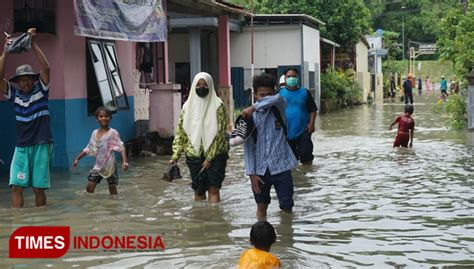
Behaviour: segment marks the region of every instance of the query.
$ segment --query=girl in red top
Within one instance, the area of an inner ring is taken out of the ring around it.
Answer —
[[[411,116],[413,113],[414,109],[412,105],[406,105],[404,111],[405,111],[404,115],[398,116],[392,124],[390,125],[389,130],[392,130],[392,127],[398,122],[398,130],[396,138],[394,142],[394,147],[412,147],[413,143],[414,130],[415,122]]]

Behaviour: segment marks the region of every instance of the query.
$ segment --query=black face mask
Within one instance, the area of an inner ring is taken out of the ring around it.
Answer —
[[[203,98],[207,96],[209,93],[209,88],[203,87],[199,87],[201,88],[196,88],[196,93],[199,97]]]

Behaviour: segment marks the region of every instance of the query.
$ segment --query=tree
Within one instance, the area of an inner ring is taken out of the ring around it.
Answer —
[[[441,60],[445,60],[452,61],[459,80],[464,80],[465,76],[469,73],[471,68],[474,67],[474,12],[473,8],[468,9],[464,15],[462,5],[456,8],[450,9],[445,17],[439,22],[440,35],[437,43],[437,47],[440,54]],[[446,113],[448,116],[447,126],[458,129],[464,128],[467,121],[465,94],[454,94],[449,97],[445,104],[441,102],[437,106],[437,110]],[[462,93],[464,87],[461,90]]]
[[[474,11],[472,6],[465,15],[460,5],[458,8],[451,9],[439,24],[440,34],[437,44],[438,51],[439,51],[441,60],[447,60],[453,62],[457,75],[462,78],[466,76],[474,65]]]
[[[358,42],[361,35],[371,32],[370,24],[371,18],[369,9],[365,7],[363,0],[341,0],[337,1],[331,0],[255,0],[251,2],[248,0],[233,0],[233,3],[242,5],[258,14],[306,14],[314,17],[324,22],[326,24],[320,28],[321,36],[332,40],[346,47],[350,48]]]
[[[365,2],[372,12],[374,29],[380,28],[388,31],[399,32],[398,42],[401,44],[403,39],[405,40],[405,53],[407,53],[409,40],[427,43],[435,43],[440,33],[438,26],[440,19],[446,16],[447,11],[453,8],[460,0],[409,0],[393,1],[371,0],[365,0]],[[421,58],[428,59],[438,58],[438,55],[426,55]],[[402,30],[402,20],[403,22],[405,36],[401,36]],[[399,55],[396,59],[402,59],[404,55]]]

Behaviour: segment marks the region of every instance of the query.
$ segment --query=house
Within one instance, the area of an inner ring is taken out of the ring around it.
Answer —
[[[375,93],[375,98],[376,103],[383,103],[383,83],[382,60],[383,56],[387,55],[388,51],[387,49],[384,49],[382,37],[382,33],[374,36],[370,35],[365,36],[369,44],[370,49],[369,50],[369,69],[372,75],[372,89]]]
[[[169,23],[168,42],[162,44],[165,48],[161,58],[165,58],[157,66],[163,66],[165,76],[157,82],[162,84],[151,85],[149,117],[149,130],[158,132],[161,136],[170,137],[174,135],[178,120],[181,104],[185,101],[183,97],[189,90],[195,74],[202,71],[210,73],[214,80],[215,87],[219,96],[223,101],[227,109],[229,127],[233,122],[233,102],[232,98],[233,84],[231,80],[230,60],[231,43],[230,34],[242,31],[242,25],[246,16],[251,15],[241,7],[222,1],[205,0],[189,1],[168,0],[167,4]],[[157,60],[160,61],[160,54]]]
[[[101,41],[74,35],[74,24],[73,1],[61,1],[49,0],[45,1],[9,0],[0,2],[0,15],[6,22],[4,31],[9,33],[18,32],[25,32],[27,28],[33,26],[37,27],[39,32],[36,41],[46,54],[51,67],[51,84],[49,107],[51,114],[51,127],[55,143],[54,150],[53,167],[62,168],[68,168],[76,156],[87,144],[93,129],[97,128],[97,123],[93,114],[96,107],[106,102],[114,111],[111,126],[119,131],[124,142],[135,135],[133,90],[136,84],[132,75],[135,69],[134,44],[130,42],[118,41]],[[6,163],[10,163],[16,142],[16,124],[12,105],[2,96],[0,100],[0,120],[3,126],[0,130],[0,156]],[[32,52],[19,55],[9,55],[5,73],[6,77],[14,75],[17,66],[26,63],[30,63],[37,72],[40,68]],[[107,67],[105,61],[118,68],[114,74],[112,69]],[[110,57],[105,58],[105,50],[110,52]],[[99,87],[97,78],[103,82]]]
[[[369,94],[373,97],[373,93],[371,93],[371,76],[369,72],[368,59],[368,53],[370,45],[364,36],[361,36],[360,40],[355,46],[355,51],[356,55],[355,62],[355,71],[356,81],[358,85],[362,90],[362,102],[366,104]]]
[[[4,30],[9,33],[26,31],[31,26],[37,27],[40,33],[37,37],[37,42],[44,51],[50,63],[51,69],[51,89],[49,106],[51,114],[51,127],[55,141],[54,148],[53,168],[69,168],[76,155],[83,149],[89,140],[91,132],[98,126],[93,113],[97,106],[105,104],[114,110],[111,126],[119,131],[123,142],[136,136],[136,119],[150,121],[147,130],[156,131],[165,136],[173,136],[181,106],[181,83],[185,88],[197,71],[209,71],[213,76],[221,97],[229,109],[231,105],[232,86],[230,76],[230,31],[240,31],[239,21],[243,22],[246,12],[240,7],[217,0],[204,0],[188,1],[174,0],[162,1],[163,12],[169,15],[169,39],[164,42],[156,42],[149,44],[153,63],[152,84],[148,86],[151,92],[139,88],[136,64],[137,43],[128,41],[112,41],[74,35],[74,1],[44,0],[7,0],[0,3],[0,14],[7,22]],[[0,157],[8,164],[11,160],[16,142],[15,121],[12,105],[0,96],[0,120],[4,126],[0,131]],[[32,53],[9,56],[5,73],[7,77],[14,74],[17,66],[29,62],[36,71],[40,69]],[[82,164],[92,163],[93,159],[88,157]],[[135,100],[135,96],[140,96],[139,100]]]
[[[328,68],[330,67],[335,68],[336,54],[337,49],[340,48],[340,44],[337,43],[328,39],[321,37],[320,40],[320,53],[321,65],[320,69],[322,73],[323,72]]]
[[[320,105],[320,40],[319,27],[324,23],[310,16],[303,14],[254,14],[253,19],[248,17],[245,24],[240,32],[231,33],[231,50],[232,82],[236,106],[245,106],[250,104],[250,90],[252,86],[252,65],[254,74],[259,74],[263,72],[273,75],[277,79],[283,74],[284,70],[290,67],[294,67],[300,71],[300,78],[301,84],[313,92],[316,103]]]

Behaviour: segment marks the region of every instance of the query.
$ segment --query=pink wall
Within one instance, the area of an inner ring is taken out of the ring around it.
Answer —
[[[56,35],[46,34],[39,34],[36,41],[45,53],[50,63],[51,69],[51,99],[62,99],[85,98],[87,95],[85,38],[74,35],[73,1],[66,1],[56,0]],[[135,69],[134,58],[134,42],[116,42],[120,68],[124,85],[128,96],[133,96],[133,86],[134,84],[133,73]],[[33,53],[29,53],[20,55],[10,55],[8,59],[5,76],[9,77],[15,74],[15,70],[17,66],[25,63],[31,64],[35,70],[39,71],[40,68]],[[0,18],[4,18],[3,21],[9,21],[8,27],[1,25],[2,30],[11,33],[13,30],[13,1],[2,1],[0,4]]]
[[[62,73],[56,71],[64,69],[61,58],[63,56],[59,53],[61,46],[61,35],[59,34],[55,36],[48,34],[43,34],[38,36],[37,41],[47,56],[51,66],[52,75],[51,79],[52,83],[51,99],[59,99],[64,98],[64,92],[58,89],[64,88],[64,84],[62,79]],[[29,52],[30,53],[19,55],[9,55],[5,73],[7,78],[15,74],[16,66],[27,63],[32,65],[34,70],[39,72],[40,68],[33,53]],[[13,1],[3,1],[0,5],[0,16],[4,22],[8,22],[8,28],[3,25],[2,30],[12,34],[13,28]],[[57,14],[60,14],[62,5],[68,1],[59,1],[58,11]],[[61,31],[61,23],[57,23],[58,33]],[[3,32],[1,45],[3,46]]]

